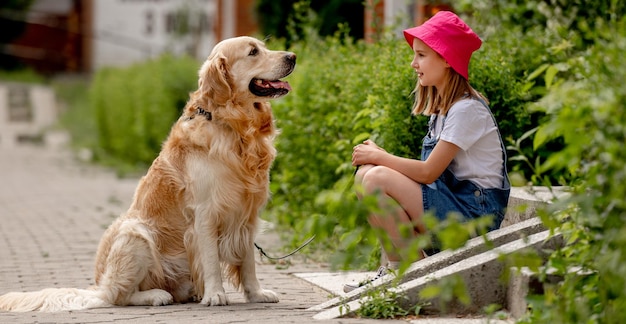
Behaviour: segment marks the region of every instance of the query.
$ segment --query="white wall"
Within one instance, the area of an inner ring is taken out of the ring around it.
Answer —
[[[155,57],[166,51],[178,54],[185,52],[195,52],[198,59],[204,59],[215,43],[213,32],[216,10],[215,0],[93,0],[93,70],[105,66],[125,66],[135,62]],[[194,25],[202,25],[201,32],[183,36],[172,31],[173,22],[177,17],[176,13],[182,11],[189,13]],[[198,19],[203,16],[204,22],[199,24]]]
[[[397,36],[401,38],[403,37],[403,30],[414,26],[413,19],[414,21],[413,13],[416,0],[385,0],[384,17],[385,25],[392,28]]]

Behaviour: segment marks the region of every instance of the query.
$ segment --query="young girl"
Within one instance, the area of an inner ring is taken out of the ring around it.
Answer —
[[[431,212],[442,221],[451,212],[457,212],[468,220],[486,215],[494,215],[494,222],[489,230],[497,229],[502,221],[509,197],[510,189],[506,167],[506,157],[505,148],[495,120],[487,104],[487,99],[470,85],[468,78],[468,69],[472,53],[480,48],[481,40],[457,15],[448,11],[440,11],[422,25],[404,31],[404,36],[415,53],[411,66],[417,74],[418,82],[414,91],[416,96],[412,114],[430,115],[429,130],[423,140],[421,161],[392,155],[369,139],[353,148],[352,164],[358,167],[355,182],[364,189],[365,194],[377,194],[382,206],[391,206],[384,201],[392,198],[399,206],[392,215],[370,215],[369,222],[371,226],[381,229],[388,235],[393,247],[384,251],[389,262],[380,268],[374,280],[386,274],[388,268],[397,268],[400,261],[398,251],[406,246],[407,238],[402,236],[399,229],[403,225],[413,225],[413,236],[424,234],[425,229],[421,219],[424,212]],[[349,291],[367,283],[363,282],[358,285],[345,285],[344,290]]]

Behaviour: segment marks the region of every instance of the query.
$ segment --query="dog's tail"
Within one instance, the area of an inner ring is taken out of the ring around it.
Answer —
[[[95,290],[68,288],[48,288],[39,291],[27,292],[11,292],[0,296],[0,310],[6,311],[19,312],[37,311],[48,312],[53,312],[75,310],[81,310],[93,308],[110,307],[111,305],[103,299],[101,291]]]

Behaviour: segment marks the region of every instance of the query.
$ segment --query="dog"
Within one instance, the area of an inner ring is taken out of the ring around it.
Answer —
[[[276,154],[273,141],[277,133],[269,100],[284,96],[291,91],[290,83],[280,80],[291,74],[296,65],[296,56],[293,52],[269,50],[262,41],[252,37],[243,36],[223,40],[217,44],[199,70],[198,89],[191,93],[180,117],[174,124],[158,155],[138,184],[130,207],[111,224],[101,238],[96,256],[95,285],[87,289],[51,288],[33,292],[11,292],[0,296],[0,309],[8,311],[44,311],[49,312],[130,305],[153,306],[199,301],[206,306],[228,305],[221,274],[243,293],[247,302],[276,303],[279,298],[274,291],[262,289],[256,276],[254,252],[254,240],[260,220],[258,214],[269,198],[269,171]]]

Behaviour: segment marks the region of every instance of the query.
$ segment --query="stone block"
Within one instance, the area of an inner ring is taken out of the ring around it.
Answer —
[[[55,123],[57,119],[57,114],[56,97],[52,88],[41,85],[2,82],[0,85],[0,147],[15,147],[22,139],[43,139],[45,131]]]

